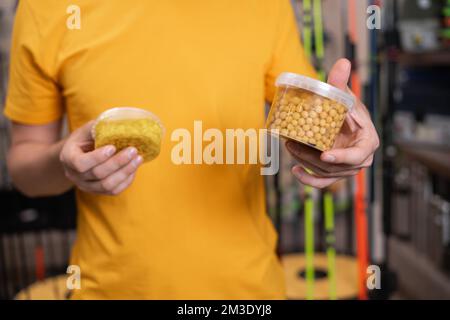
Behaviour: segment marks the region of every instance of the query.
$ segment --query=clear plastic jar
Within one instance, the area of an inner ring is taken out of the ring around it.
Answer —
[[[266,124],[266,128],[273,134],[308,145],[321,151],[326,151],[332,148],[345,120],[347,113],[352,109],[355,102],[354,98],[349,94],[323,82],[303,76],[291,73],[283,73],[278,78],[276,82],[276,93]]]
[[[95,141],[95,148],[99,148],[108,145],[115,145],[117,152],[128,147],[135,147],[143,158],[144,162],[152,160],[158,156],[160,152],[161,142],[165,130],[158,117],[146,110],[132,107],[118,107],[107,110],[100,115],[95,122],[91,132],[92,136]]]

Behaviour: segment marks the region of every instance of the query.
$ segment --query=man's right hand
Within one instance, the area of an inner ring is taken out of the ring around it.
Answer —
[[[143,158],[137,154],[136,148],[131,147],[123,150],[116,154],[116,150],[114,146],[105,146],[98,149],[94,149],[94,142],[91,136],[91,129],[94,122],[92,121],[73,132],[66,140],[60,154],[60,160],[64,168],[66,177],[76,185],[81,190],[85,192],[110,195],[116,195],[122,192],[130,186],[134,179],[136,170],[143,163]]]

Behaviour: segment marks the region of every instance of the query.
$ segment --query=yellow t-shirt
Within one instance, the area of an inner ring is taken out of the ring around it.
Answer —
[[[78,217],[77,238],[70,262],[81,267],[81,289],[73,291],[73,298],[100,299],[116,298],[231,299],[261,299],[284,298],[285,293],[282,269],[275,254],[276,233],[265,210],[264,180],[257,165],[175,165],[171,160],[171,150],[178,142],[170,140],[171,132],[178,128],[185,128],[192,132],[195,120],[203,120],[203,130],[210,128],[262,128],[264,124],[264,101],[273,98],[275,78],[284,70],[313,76],[314,72],[303,53],[289,0],[186,1],[182,0],[159,1],[141,0],[20,0],[14,28],[9,89],[4,113],[12,120],[26,124],[46,124],[67,115],[71,131],[97,116],[103,111],[114,106],[132,106],[147,109],[159,116],[167,131],[159,158],[140,167],[132,187],[116,197],[77,192]],[[76,29],[77,9],[68,5],[79,6],[80,29]]]

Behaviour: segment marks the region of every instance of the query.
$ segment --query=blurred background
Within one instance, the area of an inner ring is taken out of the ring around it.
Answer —
[[[277,176],[267,178],[267,208],[280,235],[278,251],[286,272],[288,299],[450,299],[450,5],[450,0],[294,0],[292,4],[306,50],[317,69],[324,75],[338,58],[347,56],[354,64],[351,87],[363,100],[371,113],[382,142],[373,167],[354,179],[340,182],[327,190],[319,191],[299,186],[289,173],[293,161],[284,150],[281,156],[282,169]],[[33,199],[27,198],[14,189],[8,176],[6,162],[9,139],[8,122],[0,112],[0,299],[66,299],[65,275],[71,246],[75,238],[76,209],[73,192],[57,197]],[[0,0],[0,109],[4,104],[8,80],[9,45],[17,0]],[[366,286],[367,268],[371,264],[380,268],[381,288],[371,290]]]

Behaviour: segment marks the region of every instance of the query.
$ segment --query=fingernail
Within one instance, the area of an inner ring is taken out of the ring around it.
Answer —
[[[107,147],[105,151],[104,151],[106,156],[109,157],[111,157],[115,152],[115,148],[114,146],[111,146]]]
[[[332,162],[331,163],[336,161],[336,157],[332,155],[328,154],[323,157],[324,161],[328,162]]]
[[[130,148],[128,152],[128,156],[130,160],[137,154],[137,152],[136,148]]]
[[[134,162],[132,162],[135,167],[138,167],[142,162],[143,158],[140,156],[139,156],[132,161]]]

